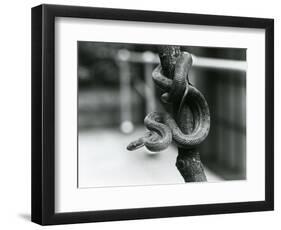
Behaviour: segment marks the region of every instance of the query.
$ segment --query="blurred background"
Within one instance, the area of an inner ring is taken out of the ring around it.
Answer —
[[[172,145],[166,150],[160,153],[151,153],[144,148],[132,152],[126,151],[126,146],[132,141],[142,136],[145,132],[143,121],[148,112],[164,110],[160,100],[161,90],[154,85],[152,78],[152,71],[159,62],[156,45],[130,44],[78,41],[78,77],[79,81],[78,94],[78,126],[79,130],[78,145],[78,186],[82,188],[91,187],[144,185],[184,183],[183,179],[175,167],[177,152],[177,147]],[[190,82],[203,93],[209,105],[211,117],[211,127],[209,135],[201,145],[199,149],[209,183],[227,180],[242,180],[246,178],[246,49],[198,47],[181,47],[183,51],[187,51],[194,55],[194,63],[189,76]]]

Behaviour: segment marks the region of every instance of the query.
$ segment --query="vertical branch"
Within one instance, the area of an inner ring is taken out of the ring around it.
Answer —
[[[205,175],[203,166],[200,159],[200,155],[197,149],[188,149],[178,148],[178,154],[176,162],[176,166],[186,182],[198,182],[207,180]],[[164,75],[169,78],[173,79],[176,61],[181,52],[179,46],[159,46],[159,55]],[[188,134],[193,131],[194,124],[194,120],[193,115],[189,107],[184,108],[188,111],[184,111],[185,116],[180,116],[182,115],[177,116],[176,108],[178,108],[178,105],[173,105],[173,116],[177,119],[176,121],[180,128],[183,133]]]
[[[173,79],[176,61],[181,52],[179,46],[159,46],[159,56],[161,61],[161,65],[164,73],[167,78]]]

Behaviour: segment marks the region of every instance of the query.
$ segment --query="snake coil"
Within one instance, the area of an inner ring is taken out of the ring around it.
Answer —
[[[189,83],[188,78],[188,73],[192,64],[192,58],[190,54],[186,52],[182,52],[178,58],[175,65],[174,78],[170,79],[163,75],[161,64],[156,67],[152,74],[152,77],[154,81],[164,92],[161,97],[162,101],[167,104],[171,103],[174,104],[178,104],[177,110],[175,114],[176,120],[172,115],[168,113],[152,112],[147,115],[144,120],[144,124],[149,131],[142,137],[137,140],[130,143],[126,148],[131,151],[144,146],[151,151],[156,152],[164,150],[174,141],[178,147],[188,149],[194,148],[205,140],[209,132],[210,126],[210,117],[208,105],[204,97],[201,92]],[[181,129],[183,126],[184,128],[188,121],[188,113],[191,111],[193,118],[193,129],[191,133],[187,134],[183,133]]]

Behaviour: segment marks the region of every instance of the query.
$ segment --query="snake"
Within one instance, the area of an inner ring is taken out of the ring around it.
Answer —
[[[192,65],[192,55],[187,52],[181,52],[175,63],[174,77],[171,79],[165,76],[160,63],[152,73],[152,79],[157,86],[162,89],[164,93],[161,96],[162,103],[179,105],[175,107],[177,109],[176,113],[172,114],[168,112],[152,112],[147,115],[144,120],[144,124],[148,131],[145,135],[130,143],[126,149],[130,151],[135,150],[144,146],[149,150],[153,152],[159,152],[165,150],[174,141],[178,147],[186,149],[192,149],[196,147],[205,140],[208,135],[210,128],[210,114],[208,105],[206,100],[199,90],[189,82],[188,73]],[[193,130],[189,133],[185,133],[180,129],[187,125],[190,111],[192,113],[193,119]]]

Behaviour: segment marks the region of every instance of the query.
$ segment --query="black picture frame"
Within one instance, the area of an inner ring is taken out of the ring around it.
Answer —
[[[32,221],[41,225],[64,224],[90,222],[169,217],[245,212],[274,210],[274,205],[274,23],[273,19],[239,17],[179,13],[100,8],[73,6],[51,5],[40,5],[32,8],[32,210]],[[266,136],[265,141],[265,201],[196,205],[114,210],[64,213],[55,213],[55,118],[55,65],[54,61],[55,49],[54,45],[55,29],[55,17],[64,17],[130,21],[147,22],[202,25],[265,29],[265,90],[266,94],[265,99]]]

